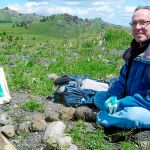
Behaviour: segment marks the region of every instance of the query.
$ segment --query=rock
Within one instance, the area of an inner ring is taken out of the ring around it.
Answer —
[[[59,114],[53,111],[49,112],[47,115],[46,113],[45,121],[48,122],[58,121],[59,119]]]
[[[2,126],[1,132],[5,135],[7,135],[5,136],[9,138],[14,136],[15,134],[15,129],[13,125],[7,125],[3,127]]]
[[[54,81],[55,80],[59,78],[55,73],[50,74],[46,75],[52,80]]]
[[[75,144],[71,144],[67,150],[78,150],[78,148]]]
[[[52,150],[56,149],[61,150],[67,150],[70,146],[72,143],[71,144],[72,140],[71,137],[63,135],[59,135],[61,136],[53,137],[49,137],[46,141],[46,143],[45,141],[46,146],[45,150]]]
[[[74,119],[75,109],[76,108],[70,107],[66,107],[62,108],[62,110],[60,112],[60,119],[65,120],[70,120]]]
[[[12,120],[10,116],[5,113],[2,113],[0,116],[0,124],[3,125],[12,124]]]
[[[46,146],[44,150],[57,150],[57,146],[58,147],[56,139],[52,138],[48,138],[45,143]]]
[[[56,140],[58,144],[58,149],[63,150],[64,150],[68,149],[71,144],[72,141],[71,137],[67,136],[60,136],[60,137],[56,139]]]
[[[141,149],[145,150],[143,149],[147,150],[146,149],[148,150],[150,147],[150,131],[148,130],[146,131],[145,131],[138,133],[134,136],[136,140],[137,140],[139,145],[141,148]]]
[[[18,128],[16,130],[17,134],[20,134],[22,132],[29,132],[29,129],[31,125],[31,122],[29,121],[19,124],[16,128]]]
[[[86,131],[91,131],[95,130],[95,128],[92,123],[86,122],[85,125],[86,130],[85,128]]]
[[[61,136],[64,132],[66,128],[66,125],[61,121],[56,121],[51,123],[48,125],[48,126],[44,135],[44,139],[43,137],[44,142],[49,138],[51,138],[52,137],[56,139],[56,137]]]
[[[45,110],[45,114],[49,114],[53,112],[56,113],[58,113],[58,115],[64,106],[63,105],[59,103],[55,103],[51,101],[47,101],[46,106],[47,106]]]
[[[1,134],[3,133],[0,133],[0,150],[17,150],[6,138]]]
[[[77,119],[81,119],[89,122],[95,122],[96,120],[97,112],[94,110],[86,106],[80,106],[82,107],[78,107],[75,112],[75,116]]]
[[[45,121],[44,116],[41,114],[37,114],[33,116],[31,124],[31,131],[44,131],[45,130],[47,125]]]

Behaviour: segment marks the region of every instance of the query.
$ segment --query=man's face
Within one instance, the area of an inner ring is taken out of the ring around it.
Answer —
[[[135,40],[140,43],[146,41],[148,39],[150,39],[150,10],[144,9],[140,9],[138,10],[133,14],[132,21],[132,33]]]

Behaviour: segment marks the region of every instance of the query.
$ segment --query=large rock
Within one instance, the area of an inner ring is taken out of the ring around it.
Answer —
[[[6,138],[1,134],[3,133],[0,133],[0,150],[17,150]]]
[[[55,139],[59,136],[63,135],[66,128],[66,125],[61,121],[57,121],[50,123],[48,126],[44,135],[44,138],[43,139],[45,143],[47,139],[50,138],[54,138]]]

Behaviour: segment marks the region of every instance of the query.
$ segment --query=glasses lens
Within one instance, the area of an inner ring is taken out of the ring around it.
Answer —
[[[138,24],[143,27],[144,26],[148,25],[150,22],[150,21],[138,20],[140,21],[133,21],[129,23],[131,26],[137,26],[137,24]]]

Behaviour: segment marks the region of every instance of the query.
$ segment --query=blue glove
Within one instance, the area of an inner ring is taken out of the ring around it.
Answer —
[[[109,112],[109,114],[112,114],[116,112],[117,110],[118,105],[118,101],[116,96],[112,96],[110,97],[105,101],[104,106],[105,109],[107,109],[105,110]]]

